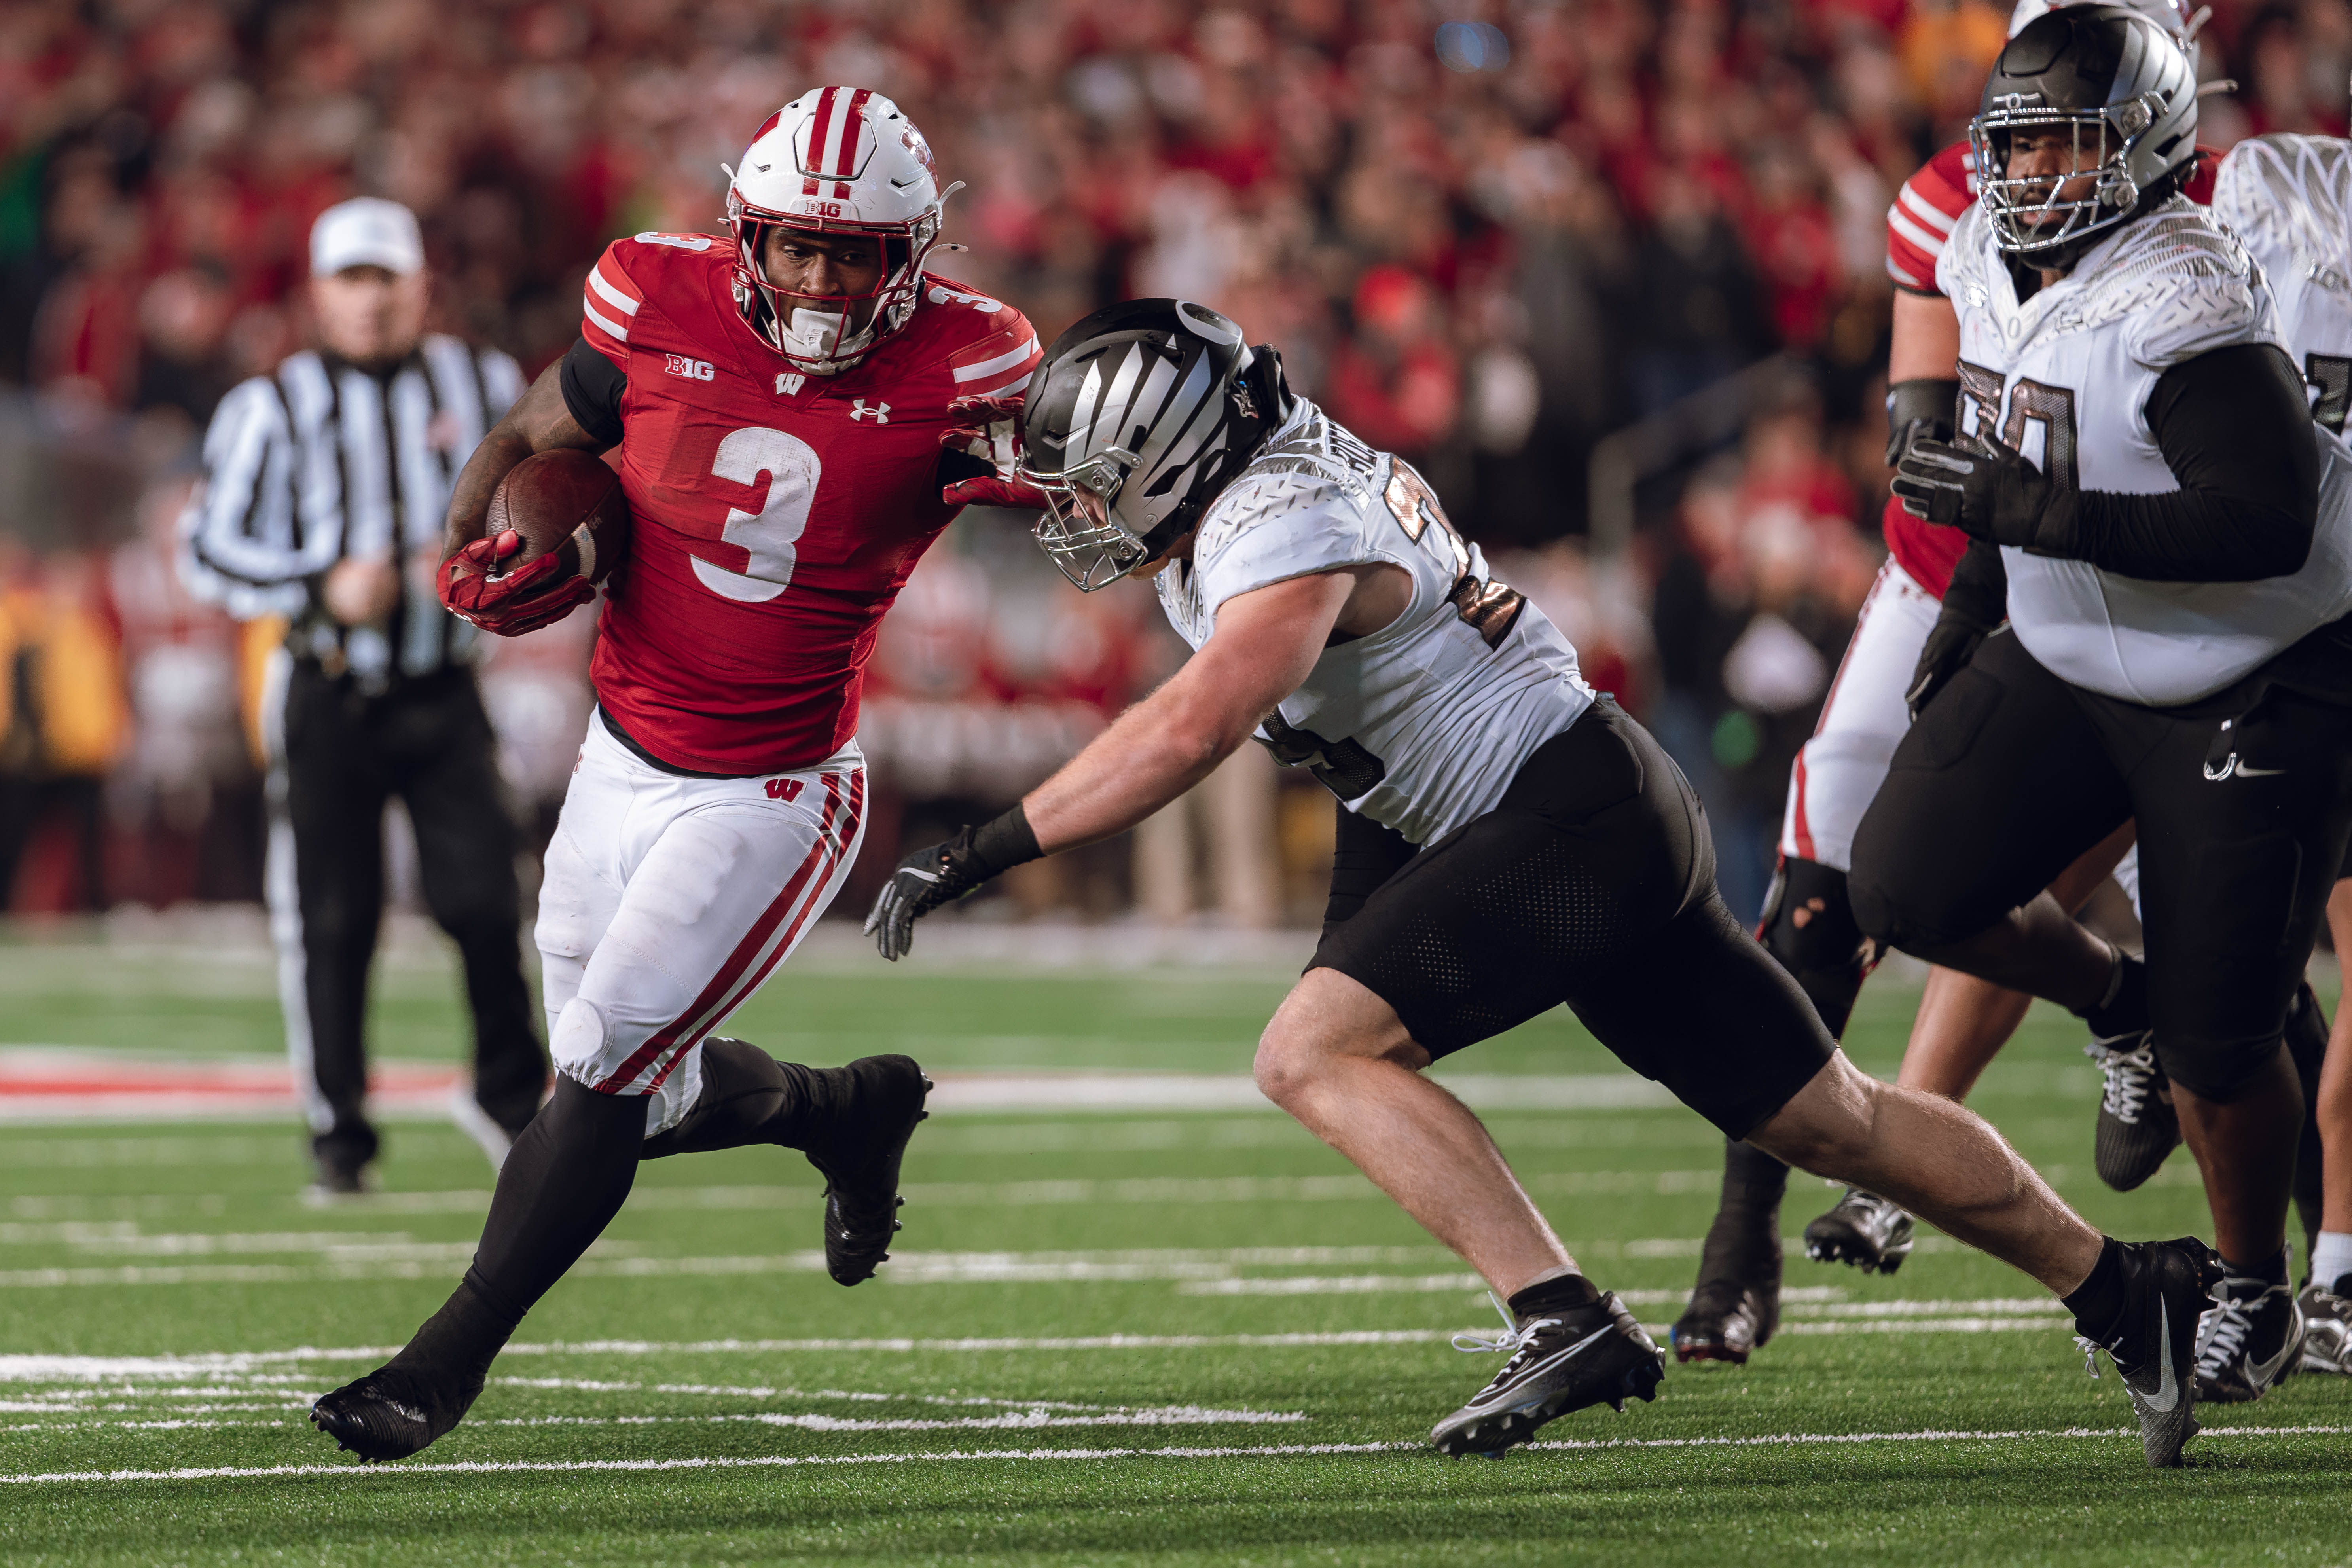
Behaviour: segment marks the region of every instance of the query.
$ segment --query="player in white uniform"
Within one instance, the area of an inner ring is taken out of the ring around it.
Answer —
[[[2120,7],[2055,10],[2019,32],[1998,61],[1972,130],[1982,192],[1944,247],[1937,279],[1960,313],[1960,440],[1915,443],[1895,484],[1915,513],[1970,535],[1942,615],[1996,626],[1918,714],[1856,837],[1851,891],[1857,920],[1872,938],[2077,1008],[2120,1005],[2139,987],[2185,1134],[2203,1170],[2227,1276],[2221,1291],[2253,1326],[2209,1397],[2254,1398],[2291,1359],[2302,1334],[2287,1280],[2284,1225],[2303,1100],[2280,1037],[2352,820],[2352,454],[2310,420],[2302,375],[2284,352],[2269,285],[2241,243],[2176,192],[2193,159],[2195,79],[2165,31]],[[2040,893],[2054,873],[2129,818],[2137,821],[2147,965],[2125,965]]]
[[[2213,215],[2234,230],[2261,265],[2273,291],[2284,337],[2311,390],[2314,420],[2340,437],[2352,388],[2352,143],[2337,138],[2282,134],[2252,138],[2232,148],[2217,179]],[[2310,1260],[2310,1281],[2298,1299],[2308,1326],[2301,1364],[2307,1371],[2352,1373],[2352,1019],[2340,1004],[2314,1100],[2323,1158],[2322,1219]],[[2337,953],[2352,952],[2352,881],[2339,877],[2327,909]],[[2305,1202],[2305,1171],[2298,1164],[2297,1200]],[[2313,1156],[2307,1135],[2301,1160]]]
[[[1019,410],[988,409],[976,444],[1013,468],[998,500],[1045,508],[1038,540],[1082,589],[1155,565],[1169,616],[1197,650],[1184,668],[1008,814],[903,859],[867,921],[886,958],[906,952],[915,919],[1018,862],[1125,831],[1191,787],[1255,732],[1282,758],[1313,770],[1338,796],[1340,849],[1324,934],[1311,964],[1263,1035],[1255,1065],[1259,1085],[1477,1268],[1509,1304],[1504,1370],[1432,1435],[1445,1453],[1499,1452],[1569,1410],[1653,1393],[1664,1356],[1621,1302],[1587,1281],[1469,1110],[1420,1073],[1433,1061],[1566,1002],[1609,1048],[1717,1124],[1791,1163],[1885,1191],[2059,1291],[2126,1372],[2151,1463],[2172,1464],[2187,1434],[2188,1345],[2163,1327],[2200,1309],[2210,1257],[2198,1242],[2127,1246],[2098,1237],[1980,1121],[1950,1101],[1877,1083],[1847,1064],[1795,983],[1734,921],[1715,889],[1709,830],[1690,786],[1643,729],[1578,678],[1573,649],[1540,612],[1496,582],[1409,464],[1368,447],[1283,387],[1277,359],[1214,311],[1164,299],[1115,306],[1076,325],[1047,353]]]
[[[1774,880],[1759,920],[1757,937],[1803,986],[1833,1036],[1842,1037],[1864,980],[1881,953],[1854,923],[1847,887],[1854,834],[1928,685],[1990,627],[1937,620],[1946,586],[1967,538],[1912,517],[1890,496],[1881,523],[1889,556],[1865,601],[1811,737],[1792,763]],[[1958,401],[1958,316],[1936,284],[1937,261],[1958,218],[1975,202],[1974,156],[1964,137],[1939,151],[1906,181],[1888,212],[1886,267],[1895,289],[1887,377],[1888,465],[1897,463],[1916,438],[1949,439]],[[1788,1167],[1737,1142],[1727,1146],[1720,1205],[1706,1233],[1692,1296],[1671,1332],[1678,1359],[1742,1363],[1776,1331],[1782,1267],[1780,1210]],[[1897,1081],[1961,1100],[2026,1016],[2030,996],[1938,965],[1928,973]],[[1914,1225],[1899,1205],[1860,1189],[1851,1189],[1803,1227],[1808,1257],[1891,1275],[1911,1252]],[[2102,1114],[2097,1163],[2102,1178],[2126,1189],[2145,1180],[2179,1141],[2168,1104],[2140,1085],[2128,1123]],[[2116,1015],[2089,1047],[2110,1073],[2157,1074],[2142,1017]],[[2127,826],[2061,873],[2049,890],[2062,909],[2078,910],[2105,879],[2131,830]],[[2173,0],[2140,0],[2132,6],[2179,40],[2193,64],[2198,21]],[[2042,0],[2022,0],[2011,17],[2011,36],[2052,8]],[[2210,180],[2192,176],[2186,189],[2203,201]]]

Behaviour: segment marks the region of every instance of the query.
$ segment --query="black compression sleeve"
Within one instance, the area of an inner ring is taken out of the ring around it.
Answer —
[[[625,373],[579,337],[563,356],[559,383],[569,412],[583,431],[608,447],[619,444],[623,437],[622,402],[627,384]]]
[[[1944,616],[1959,619],[1985,632],[1998,626],[2006,617],[2006,570],[1999,546],[1988,540],[1973,539],[1954,570],[1942,602]]]
[[[2270,344],[2241,344],[2212,351],[2174,366],[2160,376],[2145,413],[2165,459],[2181,487],[2177,492],[2146,495],[2081,490],[2054,497],[2035,552],[2083,560],[2120,575],[2165,582],[2243,582],[2290,574],[2304,565],[2315,532],[2319,462],[2304,382],[2284,353]]]

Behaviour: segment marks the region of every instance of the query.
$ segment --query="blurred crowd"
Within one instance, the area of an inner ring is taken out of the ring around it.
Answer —
[[[1105,300],[1145,293],[1200,299],[1281,346],[1295,382],[1369,441],[1419,463],[1465,530],[1575,637],[1595,679],[1655,723],[1714,804],[1734,903],[1759,893],[1788,757],[1809,727],[1875,562],[1887,286],[1883,217],[1896,184],[1966,121],[2008,16],[1979,0],[12,0],[0,14],[0,902],[34,910],[250,895],[257,880],[257,784],[241,701],[263,629],[232,626],[176,585],[170,539],[200,429],[223,392],[305,342],[299,277],[310,217],[348,194],[390,195],[423,216],[437,282],[436,325],[507,348],[534,374],[571,342],[584,270],[612,235],[717,227],[729,162],[765,115],[805,85],[855,81],[892,94],[927,132],[955,195],[939,270],[1016,302],[1048,337]],[[879,658],[866,743],[910,818],[1003,798],[1049,768],[1174,658],[1140,591],[1079,599],[1039,576],[1011,518],[964,528],[914,579]],[[2203,102],[2204,142],[2279,129],[2344,132],[2352,27],[2349,0],[2217,0],[2202,69],[2239,85]],[[1740,411],[1745,434],[1640,479],[1632,545],[1588,552],[1588,458],[1597,441],[1777,353],[1787,369]],[[584,709],[584,629],[488,671],[520,809],[546,811]],[[1305,888],[1328,821],[1301,808],[1270,817]],[[1102,888],[1038,896],[1106,905],[1129,895],[1109,873]]]

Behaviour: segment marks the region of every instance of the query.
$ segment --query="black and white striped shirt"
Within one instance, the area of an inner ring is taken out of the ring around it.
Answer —
[[[524,389],[519,368],[509,355],[431,333],[399,364],[373,373],[307,350],[232,390],[217,409],[204,444],[202,479],[181,521],[182,566],[194,591],[244,619],[276,614],[289,617],[290,651],[375,689],[471,659],[475,631],[439,606],[434,582],[450,488],[480,439]],[[383,559],[400,568],[401,596],[383,625],[345,628],[326,613],[320,595],[324,575],[338,561],[352,557]]]

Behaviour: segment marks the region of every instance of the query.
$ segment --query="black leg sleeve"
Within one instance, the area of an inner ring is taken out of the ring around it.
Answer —
[[[2292,1189],[2295,1210],[2305,1230],[2305,1261],[2307,1267],[2323,1224],[2323,1148],[2317,1122],[2318,1082],[2329,1039],[2329,1021],[2307,982],[2301,986],[2291,1008],[2283,1037],[2295,1069],[2304,1098],[2304,1116],[2298,1144],[2298,1159]]]
[[[518,837],[496,767],[494,737],[471,679],[456,684],[410,720],[419,727],[414,759],[400,786],[416,832],[423,893],[436,919],[459,946],[475,1034],[475,1097],[482,1109],[510,1133],[519,1132],[538,1110],[551,1067],[538,1033],[536,1007],[520,963],[520,903],[514,866]]]
[[[567,1078],[559,1078],[554,1096],[518,1138],[499,1173],[479,1247],[464,1281],[509,1330],[599,1237],[632,1189],[645,1133],[647,1101],[642,1097],[603,1094]]]
[[[1875,952],[1853,916],[1845,873],[1811,860],[1790,858],[1779,866],[1763,913],[1760,939],[1767,950],[1799,984],[1832,1037],[1841,1039]]]
[[[379,1140],[362,1113],[366,1085],[364,1027],[369,973],[378,934],[383,897],[382,833],[387,783],[370,740],[362,700],[343,683],[299,668],[290,678],[287,701],[284,809],[289,832],[304,975],[299,999],[308,1017],[288,1020],[298,1059],[307,1040],[313,1087],[328,1126],[313,1126],[313,1150],[321,1160],[352,1169],[373,1158]]]
[[[701,1049],[702,1089],[696,1101],[678,1124],[645,1142],[641,1157],[648,1159],[765,1143],[792,1148],[804,1147],[804,1125],[822,1103],[822,1073],[805,1067],[778,1061],[758,1047],[741,1040],[714,1037],[704,1039]]]

